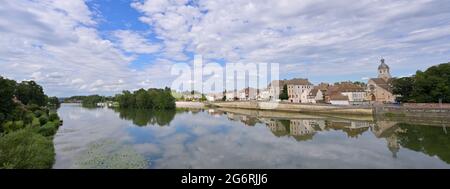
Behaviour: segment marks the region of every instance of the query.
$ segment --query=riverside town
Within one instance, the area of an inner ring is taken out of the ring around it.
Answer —
[[[402,184],[424,182],[429,186],[449,177],[440,176],[450,169],[450,3],[443,0],[341,0],[337,1],[277,0],[122,0],[118,1],[100,0],[0,0],[0,181],[15,183],[41,183],[49,178],[65,183],[81,184],[90,180],[102,183],[126,182],[128,186],[141,182],[168,187],[186,186],[215,188],[225,186],[269,187],[302,183],[350,183],[354,186],[367,185],[367,178],[383,177]],[[421,173],[422,169],[445,169],[441,172],[432,170]],[[389,169],[408,169],[400,173]],[[425,176],[432,176],[433,181],[427,181]],[[311,179],[328,180],[315,182]],[[372,169],[383,169],[375,173]]]

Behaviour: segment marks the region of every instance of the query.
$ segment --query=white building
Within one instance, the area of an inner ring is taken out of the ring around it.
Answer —
[[[288,98],[289,102],[298,103],[307,103],[308,101],[308,96],[310,92],[313,88],[313,84],[312,84],[306,79],[291,79],[293,80],[288,80],[286,83],[288,91]]]
[[[282,90],[284,85],[287,80],[274,80],[276,81],[272,81],[268,86],[267,89],[269,93],[269,100],[273,100],[274,101],[279,99],[279,96]]]
[[[260,90],[260,91],[257,96],[257,100],[263,101],[267,101],[270,100],[270,91],[267,89],[264,89]]]
[[[337,92],[332,94],[331,94],[329,98],[330,98],[330,103],[334,105],[350,105],[348,97],[341,94],[342,93]]]
[[[242,101],[251,100],[255,100],[257,99],[258,91],[260,91],[254,88],[248,87],[243,89],[238,92],[238,96],[239,100],[244,100]]]
[[[316,87],[308,93],[307,98],[307,103],[312,103],[314,104],[318,102],[324,101],[324,94],[322,90],[321,90],[317,87]]]
[[[208,102],[209,101],[211,102],[216,101],[221,101],[223,97],[223,93],[213,93],[209,94],[205,95],[205,96]]]
[[[228,92],[224,95],[226,95],[226,101],[234,101],[237,97],[238,99],[238,93],[235,91],[231,92]]]
[[[355,105],[362,104],[363,104],[367,97],[367,94],[364,88],[364,87],[348,82],[344,83],[339,84],[341,85],[337,85],[338,87],[338,91],[343,95],[348,97],[349,104]]]

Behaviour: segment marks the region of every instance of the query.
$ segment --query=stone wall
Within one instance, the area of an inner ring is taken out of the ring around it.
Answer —
[[[405,107],[416,108],[424,108],[439,109],[441,108],[446,109],[450,109],[450,103],[441,103],[443,104],[435,103],[405,103],[401,106]]]
[[[412,117],[424,118],[442,120],[442,119],[449,120],[450,120],[450,108],[432,108],[432,106],[426,107],[421,107],[421,105],[417,105],[419,106],[378,106],[374,108],[374,114],[378,116],[387,116],[411,118]]]
[[[285,103],[267,102],[245,101],[239,101],[235,102],[220,102],[212,103],[212,105],[220,107],[229,108],[238,108],[247,109],[266,110],[278,111],[301,112],[309,112],[313,113],[315,112],[319,113],[342,114],[351,114],[368,115],[372,115],[372,108],[367,106],[363,107],[364,106],[339,106],[329,105],[307,104],[299,104]]]
[[[205,106],[205,104],[201,102],[197,102],[183,101],[177,101],[176,103],[176,107],[179,108],[204,108]]]

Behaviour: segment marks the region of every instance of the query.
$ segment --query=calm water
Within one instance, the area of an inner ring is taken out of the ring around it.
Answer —
[[[355,121],[338,118],[302,115],[295,119],[262,118],[244,113],[228,112],[214,109],[193,111],[182,110],[161,112],[129,110],[97,109],[87,109],[74,104],[63,104],[58,113],[65,122],[54,138],[57,157],[54,168],[450,168],[450,136],[444,127],[428,126],[418,126],[385,121]]]

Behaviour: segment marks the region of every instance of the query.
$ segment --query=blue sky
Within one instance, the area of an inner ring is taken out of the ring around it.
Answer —
[[[0,0],[0,75],[17,80],[35,80],[45,87],[45,92],[51,95],[64,96],[83,94],[114,94],[123,90],[169,86],[176,77],[169,74],[173,65],[179,63],[192,64],[194,55],[203,55],[205,63],[216,62],[223,64],[231,62],[253,63],[262,62],[280,63],[280,78],[307,77],[314,83],[352,80],[364,81],[368,78],[376,76],[376,69],[382,56],[391,68],[392,75],[398,77],[407,76],[433,65],[450,61],[450,0],[419,0],[415,1],[401,0],[360,1],[352,0],[337,1],[313,0],[243,0],[237,1],[219,0],[215,1],[197,0],[74,0],[67,1],[49,0],[34,1],[26,0],[10,1]]]

